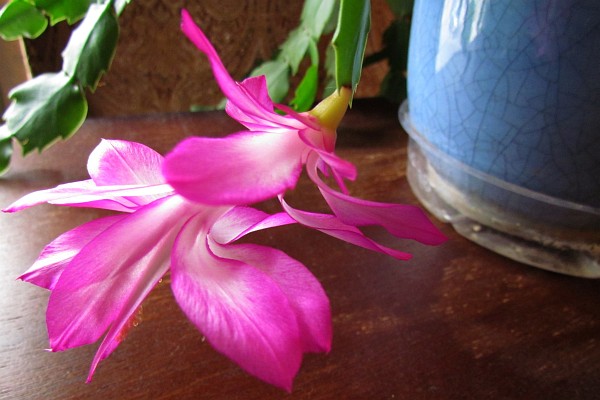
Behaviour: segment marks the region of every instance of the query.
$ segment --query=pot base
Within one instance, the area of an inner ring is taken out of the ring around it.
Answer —
[[[458,233],[472,241],[497,253],[526,264],[567,275],[589,278],[600,278],[600,209],[559,199],[518,186],[481,172],[449,156],[433,145],[415,129],[410,120],[407,101],[399,109],[400,122],[409,135],[407,178],[412,190],[425,207],[439,219],[451,224]]]

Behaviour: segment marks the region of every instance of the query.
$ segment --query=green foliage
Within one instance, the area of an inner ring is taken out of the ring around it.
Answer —
[[[362,68],[367,37],[370,29],[370,0],[341,0],[340,10],[338,24],[332,43],[335,51],[336,64],[336,88],[347,87],[351,88],[354,93],[360,79]]]
[[[41,151],[59,138],[68,138],[81,126],[87,114],[87,104],[84,88],[95,90],[102,75],[109,67],[115,52],[119,31],[115,13],[121,12],[128,1],[123,0],[114,5],[112,0],[106,0],[100,3],[80,0],[64,0],[60,1],[38,0],[34,3],[40,7],[47,7],[44,12],[48,14],[53,22],[64,20],[68,22],[79,18],[84,4],[89,5],[82,22],[73,32],[63,54],[63,66],[61,72],[43,74],[14,88],[8,95],[12,102],[2,117],[5,122],[0,128],[0,174],[7,168],[12,152],[12,137],[20,143],[25,154],[37,149]]]
[[[125,7],[129,4],[131,0],[114,0],[114,6],[115,12],[117,16],[120,16]]]
[[[48,24],[48,22],[43,12],[30,3],[24,0],[14,0],[4,6],[0,11],[0,36],[5,40],[15,40],[21,37],[32,38],[36,38],[44,32]]]
[[[70,24],[73,24],[85,16],[88,9],[93,0],[12,0],[0,10],[0,36],[5,40],[15,40],[23,37],[33,39],[39,37],[45,30],[49,23],[53,25],[61,21],[66,21]]]
[[[2,117],[7,121],[6,126],[11,133],[22,145],[24,155],[35,149],[42,150],[58,138],[68,138],[83,122],[87,112],[87,104],[83,93],[79,86],[73,82],[72,78],[62,73],[43,74],[18,86],[9,95],[13,102]]]
[[[297,73],[301,61],[303,60],[310,45],[311,41],[314,41],[313,37],[308,33],[310,32],[300,25],[300,27],[292,31],[285,43],[281,46],[279,55],[277,58],[287,64],[291,70],[293,76]]]
[[[387,0],[387,3],[397,19],[401,19],[412,14],[414,0]]]
[[[0,175],[7,170],[12,153],[12,144],[11,133],[5,125],[1,125],[0,128]]]
[[[0,10],[0,37],[6,40],[14,40],[22,37],[35,38],[42,34],[47,27],[62,21],[72,24],[85,17],[79,27],[75,29],[63,53],[63,67],[61,72],[41,75],[13,89],[9,95],[12,101],[2,118],[6,123],[0,126],[0,173],[7,169],[12,152],[13,137],[22,144],[24,154],[36,149],[41,150],[59,138],[66,138],[73,134],[84,121],[87,111],[84,89],[95,90],[102,75],[109,67],[115,52],[119,32],[117,18],[131,0],[12,0]],[[384,49],[364,60],[367,35],[370,28],[370,0],[305,0],[299,26],[291,32],[287,40],[281,45],[275,58],[265,62],[254,70],[251,75],[266,75],[270,94],[275,102],[283,101],[290,90],[290,77],[298,74],[302,63],[308,56],[310,64],[295,91],[291,104],[298,111],[306,111],[314,104],[318,90],[320,64],[318,46],[321,36],[335,30],[333,46],[327,49],[324,68],[328,77],[335,77],[335,83],[326,83],[324,96],[345,85],[356,90],[363,65],[387,59],[391,69],[382,84],[381,93],[388,98],[405,96],[406,79],[405,73],[413,0],[387,0],[397,19],[384,33]]]
[[[384,60],[388,63],[389,69],[380,87],[380,95],[395,103],[401,103],[406,97],[406,74],[409,42],[413,4],[413,0],[388,0],[388,3],[395,16],[395,20],[391,23],[385,31],[383,37],[383,49],[377,53],[371,55],[364,60],[364,66]]]
[[[265,74],[269,85],[269,93],[274,102],[282,102],[289,91],[291,77],[297,74],[301,63],[308,55],[311,63],[295,92],[295,96],[290,104],[298,111],[304,111],[310,108],[315,101],[318,84],[318,73],[319,59],[317,45],[322,35],[331,31],[331,21],[337,6],[337,0],[306,0],[302,11],[300,25],[291,32],[287,40],[280,46],[277,56],[272,60],[266,61],[253,70],[249,75],[254,76]]]
[[[380,94],[393,102],[400,103],[406,96],[406,71],[408,52],[408,46],[410,31],[410,20],[402,19],[393,22],[384,33],[383,39],[384,45],[384,53],[388,61],[389,66],[389,70],[381,84],[380,90]]]
[[[296,87],[295,95],[291,103],[292,107],[297,110],[309,110],[313,104],[317,94],[318,84],[318,66],[313,64],[307,70],[303,78],[297,88]]]
[[[82,85],[94,90],[101,76],[109,67],[115,51],[119,33],[118,23],[109,2],[103,5],[97,4],[91,4],[86,17],[73,33],[63,53],[63,69],[68,75],[76,77]]]
[[[333,93],[336,89],[335,72],[336,65],[335,64],[335,51],[331,45],[326,48],[324,67],[325,69],[326,80],[323,91],[323,98],[327,97]]]
[[[319,38],[326,29],[326,27],[330,20],[336,5],[334,1],[306,0],[301,16],[302,25],[309,33],[313,38]]]
[[[255,69],[251,75],[256,76],[265,75],[270,96],[274,99],[284,98],[287,94],[289,90],[289,64],[278,58],[277,59],[265,62]]]
[[[280,46],[280,52],[275,59],[288,65],[290,70],[285,75],[281,69],[277,69],[278,76],[274,79],[268,76],[274,68],[261,68],[253,72],[254,76],[258,72],[267,74],[267,79],[277,89],[269,91],[276,101],[282,101],[289,90],[289,76],[296,74],[299,63],[306,56],[307,46],[306,36],[318,37],[319,32],[330,32],[336,28],[333,46],[327,47],[324,65],[326,80],[322,94],[325,98],[340,86],[348,86],[355,90],[360,78],[362,68],[376,62],[387,61],[390,69],[381,84],[380,95],[394,102],[400,103],[406,96],[406,68],[411,21],[414,0],[386,0],[396,19],[385,30],[383,37],[383,50],[364,58],[364,53],[370,25],[370,2],[366,0],[346,0],[336,1],[333,5],[315,0],[306,0],[302,14],[300,27],[291,32],[286,42]],[[291,105],[298,110],[305,110],[312,104],[308,99],[312,96],[316,96],[318,85],[318,79],[312,70],[306,73],[296,90]],[[318,66],[320,62],[311,56],[311,66]],[[309,50],[318,42],[308,39]],[[339,18],[333,18],[337,13]],[[303,34],[302,29],[309,34]],[[281,67],[281,63],[276,64]]]
[[[44,10],[50,19],[51,26],[59,22],[65,20],[70,24],[72,24],[78,21],[85,16],[92,0],[34,0],[35,6],[39,9]]]

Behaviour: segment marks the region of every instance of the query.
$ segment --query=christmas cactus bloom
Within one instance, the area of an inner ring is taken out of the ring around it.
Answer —
[[[344,88],[328,97],[308,113],[297,113],[284,106],[274,104],[268,94],[266,81],[263,76],[250,78],[238,83],[228,74],[215,49],[185,9],[182,14],[182,30],[197,47],[207,55],[217,82],[227,98],[226,112],[248,129],[224,138],[209,138],[195,137],[184,140],[167,156],[163,165],[163,173],[170,185],[182,196],[196,202],[215,205],[228,204],[248,204],[278,196],[284,209],[292,218],[300,223],[351,243],[401,259],[410,259],[410,254],[382,246],[365,236],[358,228],[367,225],[383,226],[396,237],[416,240],[426,244],[437,245],[447,239],[429,220],[420,208],[410,205],[380,203],[358,199],[348,195],[344,180],[354,180],[357,174],[355,166],[335,155],[336,129],[345,113],[350,97],[350,89]],[[315,183],[333,213],[329,214],[313,213],[295,209],[284,200],[283,194],[294,187],[304,166],[311,180]],[[339,189],[331,188],[320,176],[331,177]],[[198,160],[203,160],[197,168],[190,168]],[[276,107],[286,114],[276,112]]]
[[[121,213],[91,221],[63,234],[46,246],[32,267],[20,279],[51,290],[47,311],[47,325],[51,351],[60,351],[95,342],[104,337],[95,356],[88,376],[90,380],[99,362],[112,353],[136,321],[137,314],[143,300],[170,269],[172,291],[179,306],[213,346],[251,374],[269,383],[290,390],[304,352],[327,352],[330,348],[332,332],[329,302],[319,282],[302,264],[276,249],[250,244],[233,244],[236,240],[251,232],[295,222],[285,213],[270,215],[252,208],[230,205],[205,205],[189,201],[173,191],[161,174],[162,156],[146,146],[133,142],[103,140],[89,157],[88,168],[91,179],[30,193],[3,211],[14,212],[43,202],[78,207],[94,207],[119,211]]]

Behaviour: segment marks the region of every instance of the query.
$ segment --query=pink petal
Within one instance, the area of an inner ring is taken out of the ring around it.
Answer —
[[[50,290],[54,288],[64,269],[77,254],[86,245],[98,235],[122,219],[126,215],[118,215],[97,219],[84,224],[61,235],[45,247],[36,261],[19,279]]]
[[[206,337],[213,347],[234,361],[249,373],[271,384],[291,390],[292,381],[300,366],[302,350],[295,313],[285,295],[275,282],[260,270],[238,261],[221,258],[213,254],[208,247],[204,233],[208,229],[202,215],[189,221],[178,237],[174,248],[171,271],[173,292],[178,303],[186,315]]]
[[[296,223],[287,213],[268,214],[250,207],[243,207],[239,206],[233,208],[214,223],[210,231],[210,235],[212,239],[221,244],[226,244],[235,241],[244,236],[252,232],[269,228]]]
[[[272,123],[265,123],[265,117],[271,114],[275,114],[273,104],[269,96],[266,80],[265,76],[249,77],[240,83],[233,81],[240,86],[239,90],[245,95],[251,96],[264,111],[258,112],[259,116],[254,113],[249,113],[242,108],[238,107],[235,100],[226,102],[226,109],[227,114],[251,130],[263,130],[267,127],[273,127]],[[234,81],[229,77],[228,80]]]
[[[27,194],[1,211],[8,212],[15,212],[44,203],[76,207],[82,207],[99,208],[124,212],[131,212],[150,201],[156,197],[160,198],[173,193],[172,187],[166,184],[160,184],[151,186],[145,185],[134,185],[96,186],[92,180],[86,180],[60,185],[54,188],[37,191]]]
[[[161,173],[161,165],[163,157],[152,149],[142,144],[133,142],[117,140],[107,140],[103,139],[99,145],[93,150],[88,159],[88,171],[95,184],[99,186],[108,185],[155,185],[165,183]]]
[[[220,257],[238,260],[259,269],[270,277],[279,286],[286,296],[297,317],[304,352],[330,352],[332,338],[332,330],[331,313],[328,299],[320,283],[304,265],[290,257],[281,251],[272,248],[250,244],[230,245],[224,246],[213,243],[210,248]]]
[[[162,156],[150,148],[139,143],[115,140],[102,140],[90,155],[88,162],[88,170],[92,179],[60,185],[54,188],[33,192],[23,197],[2,211],[13,212],[46,202],[53,204],[86,207],[101,208],[125,212],[130,212],[141,206],[172,193],[172,188],[165,184],[161,171]]]
[[[82,193],[86,193],[96,187],[92,180],[84,180],[61,185],[54,188],[41,190],[30,193],[22,197],[1,211],[6,212],[17,212],[30,207],[59,199],[67,198],[78,195]]]
[[[268,125],[272,125],[271,121],[278,118],[272,109],[272,104],[264,102],[264,93],[260,92],[255,94],[246,89],[233,80],[225,68],[216,51],[208,39],[201,30],[194,22],[187,10],[182,10],[182,15],[181,28],[185,35],[203,52],[207,55],[213,71],[215,78],[223,93],[234,106],[249,119],[261,120]]]
[[[277,130],[277,129],[292,130],[304,129],[306,126],[305,122],[306,118],[297,118],[298,113],[291,116],[281,115],[274,111],[274,105],[269,95],[265,76],[249,77],[241,82],[234,82],[240,88],[242,93],[255,101],[260,107],[262,111],[258,113],[250,111],[244,105],[238,106],[238,102],[235,97],[226,103],[226,112],[233,118],[252,131]]]
[[[358,229],[354,226],[348,225],[339,220],[336,216],[327,214],[312,213],[295,209],[288,205],[284,200],[282,196],[278,197],[285,211],[293,218],[301,224],[317,230],[352,244],[371,250],[389,255],[398,259],[407,260],[412,257],[410,254],[380,245],[367,237]]]
[[[321,129],[321,127],[317,119],[313,116],[307,112],[299,113],[290,107],[286,105],[282,104],[274,104],[274,108],[275,107],[286,114],[290,117],[297,121],[304,128],[309,128],[317,131]]]
[[[140,310],[143,299],[147,296],[149,289],[144,292],[143,296],[135,297],[130,297],[120,310],[114,321],[109,328],[105,337],[98,349],[91,364],[86,383],[91,382],[94,373],[99,363],[110,355],[118,346],[123,339],[129,329],[132,327],[136,317],[136,313]],[[156,284],[155,282],[150,289]]]
[[[417,206],[399,204],[381,203],[358,199],[333,190],[322,181],[318,175],[316,164],[313,159],[307,166],[307,171],[311,180],[318,186],[325,200],[339,220],[346,224],[356,226],[378,225],[383,227],[396,237],[412,239],[430,245],[438,245],[448,240],[427,217],[425,213]]]
[[[156,201],[123,218],[100,234],[85,246],[78,253],[64,270],[49,299],[47,314],[47,324],[51,347],[54,352],[94,342],[110,327],[119,326],[127,316],[125,311],[137,306],[167,270],[169,250],[179,227],[183,224],[191,211],[187,203],[176,195]]]
[[[193,201],[206,204],[221,205],[249,204],[270,198],[295,186],[302,168],[301,156],[305,146],[296,134],[260,132],[244,132],[224,138],[189,138],[177,145],[173,151],[166,156],[163,166],[163,173],[170,185],[181,195]]]

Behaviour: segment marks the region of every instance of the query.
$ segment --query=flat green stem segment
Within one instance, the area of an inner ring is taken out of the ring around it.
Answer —
[[[348,87],[352,89],[353,94],[360,79],[367,38],[370,28],[370,0],[341,0],[339,19],[336,31],[332,43],[335,51],[336,69],[336,85],[338,90],[342,87]]]
[[[61,21],[66,20],[68,24],[72,24],[84,17],[92,1],[93,0],[34,0],[36,7],[45,11],[45,13],[49,16],[51,24],[53,25]]]
[[[10,96],[13,101],[2,117],[7,121],[4,129],[8,129],[13,136],[18,139],[22,146],[24,155],[35,149],[41,150],[59,138],[67,138],[78,129],[83,122],[87,113],[87,103],[80,87],[68,76],[62,72],[56,73],[43,74],[20,85],[11,92]]]
[[[114,55],[119,33],[119,27],[110,2],[103,4],[92,4],[89,9],[85,18],[73,33],[63,53],[63,69],[68,75],[76,77],[83,86],[95,90],[103,72],[108,69]]]
[[[83,12],[85,18],[73,32],[63,54],[63,66],[61,72],[43,74],[14,88],[9,94],[12,102],[2,117],[6,124],[0,126],[0,174],[7,168],[12,152],[12,138],[16,139],[21,145],[24,155],[36,149],[41,151],[60,138],[66,139],[78,129],[85,119],[87,112],[87,103],[85,96],[84,89],[95,90],[102,75],[109,67],[115,52],[119,31],[116,14],[122,11],[128,0],[105,0],[98,2],[87,0],[34,0],[13,0],[12,4],[26,4],[36,10],[43,9],[53,23],[62,20],[70,22],[81,17]],[[23,12],[19,15],[27,15]]]
[[[22,37],[31,38],[35,38],[42,34],[49,23],[43,13],[32,4],[24,0],[13,0],[0,9],[0,36],[5,40],[15,40]]]
[[[311,63],[295,92],[291,105],[297,111],[307,111],[312,105],[316,97],[318,82],[318,74],[319,58],[317,45],[320,38],[324,33],[333,31],[330,21],[335,14],[337,0],[305,0],[299,27],[291,31],[285,42],[280,45],[278,54],[274,59],[265,62],[251,72],[250,76],[266,75],[269,93],[274,102],[283,102],[290,89],[290,77],[297,74],[301,63],[308,54]]]

